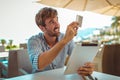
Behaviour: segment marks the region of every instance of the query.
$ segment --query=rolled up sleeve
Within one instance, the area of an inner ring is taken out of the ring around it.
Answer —
[[[40,47],[39,44],[41,43],[36,40],[38,39],[34,40],[36,39],[30,39],[28,42],[28,51],[31,63],[32,63],[33,72],[35,72],[39,71],[38,66],[38,61],[39,55],[43,52]]]

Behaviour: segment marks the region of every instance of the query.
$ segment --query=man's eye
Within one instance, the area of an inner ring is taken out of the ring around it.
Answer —
[[[50,23],[54,23],[54,21],[50,21]]]

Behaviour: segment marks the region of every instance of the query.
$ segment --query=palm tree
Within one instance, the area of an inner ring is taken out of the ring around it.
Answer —
[[[1,41],[0,39],[2,45],[3,47],[6,43],[6,40],[5,39],[1,39]]]
[[[115,16],[112,18],[113,22],[111,25],[113,30],[114,30],[114,34],[116,35],[120,35],[120,16]]]
[[[9,40],[9,44],[11,48],[13,44],[13,40]]]

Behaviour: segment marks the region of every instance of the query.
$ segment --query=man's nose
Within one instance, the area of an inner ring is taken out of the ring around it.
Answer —
[[[55,25],[59,25],[59,23],[56,19],[56,21],[54,21]]]

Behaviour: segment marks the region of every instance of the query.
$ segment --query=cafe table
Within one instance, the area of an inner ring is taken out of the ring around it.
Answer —
[[[9,56],[9,52],[7,51],[3,51],[5,52],[0,52],[0,58],[7,58]]]
[[[7,61],[9,54],[9,52],[7,51],[3,51],[5,52],[0,52],[0,62],[5,62],[5,63],[9,61]]]
[[[74,74],[64,75],[64,72],[65,68],[61,68],[57,69],[47,71],[41,72],[40,72],[32,74],[29,74],[25,75],[12,78],[4,79],[5,80],[83,80],[83,79],[80,75],[76,74]],[[120,77],[116,76],[103,73],[94,71],[92,75],[92,76],[97,78],[97,80],[120,80]]]

